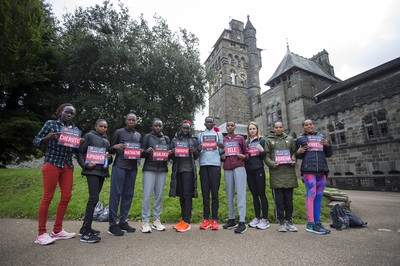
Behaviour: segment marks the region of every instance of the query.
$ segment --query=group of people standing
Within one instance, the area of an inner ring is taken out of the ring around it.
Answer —
[[[301,171],[306,187],[307,231],[319,234],[329,233],[328,229],[324,228],[319,220],[322,202],[322,195],[328,169],[326,158],[332,156],[332,149],[329,142],[315,131],[311,120],[305,120],[303,124],[304,132],[296,141],[284,133],[284,125],[280,122],[275,123],[273,130],[265,139],[261,137],[257,123],[251,121],[247,127],[247,139],[235,133],[236,124],[232,121],[227,122],[227,133],[224,137],[215,126],[214,118],[210,116],[205,119],[205,130],[197,136],[191,135],[192,123],[187,120],[181,121],[180,128],[171,141],[162,131],[164,122],[157,118],[153,119],[150,132],[142,137],[136,130],[138,119],[134,113],[130,113],[125,116],[125,127],[115,130],[110,143],[106,136],[108,124],[104,119],[97,119],[93,129],[78,140],[79,145],[75,146],[61,145],[60,137],[64,129],[79,130],[72,122],[76,110],[73,104],[61,104],[56,112],[57,120],[48,120],[33,140],[35,146],[46,146],[45,162],[42,169],[43,177],[43,194],[38,213],[38,233],[34,243],[42,245],[50,244],[59,239],[69,239],[75,237],[75,233],[70,233],[63,230],[62,223],[72,193],[73,173],[72,155],[76,151],[78,163],[82,168],[82,174],[87,178],[89,193],[84,220],[79,233],[81,242],[94,243],[101,241],[100,232],[92,228],[93,215],[105,178],[109,176],[109,165],[112,164],[109,206],[109,223],[108,234],[121,237],[125,232],[131,233],[137,230],[126,222],[134,195],[136,178],[138,170],[138,160],[144,158],[142,173],[143,196],[142,201],[142,224],[140,229],[144,233],[150,233],[154,230],[164,231],[165,227],[161,222],[163,192],[168,170],[168,160],[172,158],[172,168],[169,197],[179,196],[181,211],[181,220],[172,226],[177,232],[184,232],[191,229],[192,199],[198,197],[196,160],[198,160],[201,190],[203,201],[203,220],[200,225],[201,230],[218,230],[219,191],[221,178],[221,164],[224,170],[224,176],[229,216],[227,221],[222,227],[226,229],[234,229],[234,233],[244,233],[247,229],[245,222],[246,216],[246,183],[252,195],[254,207],[254,217],[247,226],[265,230],[271,226],[268,217],[268,201],[266,195],[266,179],[264,164],[269,167],[270,180],[275,206],[275,215],[279,222],[278,232],[297,231],[292,221],[293,207],[293,190],[298,186],[295,170],[296,159],[302,159]],[[58,206],[53,230],[49,235],[46,228],[48,209],[58,183],[60,187],[61,197]],[[92,147],[101,148],[105,151],[103,163],[93,163],[86,160],[88,150]],[[128,157],[125,150],[132,146],[137,148],[138,153]],[[154,193],[153,220],[151,223],[151,199]],[[234,201],[235,194],[237,198],[238,220],[236,219]]]

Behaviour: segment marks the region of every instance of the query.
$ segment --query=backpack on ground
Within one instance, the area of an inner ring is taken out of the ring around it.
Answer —
[[[109,205],[107,205],[103,210],[103,211],[98,218],[98,221],[101,222],[108,222],[109,220]]]
[[[336,204],[336,205],[332,207],[330,211],[330,215],[332,220],[332,224],[330,226],[335,229],[340,230],[347,228],[351,225],[350,224],[349,218],[343,208],[338,204]]]
[[[364,221],[364,220],[360,218],[349,210],[344,209],[344,210],[346,214],[349,219],[349,226],[352,227],[361,227],[367,225],[367,221]]]
[[[97,220],[103,211],[104,207],[103,208],[103,203],[102,201],[98,201],[95,207],[93,214],[93,220]]]

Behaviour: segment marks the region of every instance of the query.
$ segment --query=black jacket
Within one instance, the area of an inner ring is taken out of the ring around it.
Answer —
[[[125,127],[126,128],[121,128],[116,130],[113,136],[111,143],[111,147],[117,144],[126,143],[128,142],[133,143],[140,143],[141,141],[141,134],[134,130],[130,130]],[[110,153],[114,154],[115,153],[116,155],[115,160],[113,166],[117,166],[117,167],[129,170],[137,170],[137,160],[129,159],[125,159],[124,156],[124,150],[116,150],[112,148],[110,148]]]
[[[158,135],[153,132],[150,132],[143,137],[142,145],[141,145],[144,150],[143,149],[142,157],[146,159],[145,160],[142,171],[164,172],[168,172],[168,161],[158,161],[154,159],[153,158],[152,154],[148,153],[147,150],[150,146],[154,150],[157,144],[158,145],[167,145],[169,148],[170,141],[169,137],[164,135],[161,131]]]
[[[262,137],[255,139],[250,142],[250,140],[249,138],[246,142],[247,147],[250,143],[256,142],[260,142],[260,145],[264,148],[264,152],[260,152],[260,154],[256,156],[250,156],[249,154],[249,158],[245,163],[245,168],[247,171],[251,171],[260,169],[264,168],[264,163],[263,161],[266,154],[265,147],[265,141]]]
[[[323,151],[311,151],[307,150],[304,154],[296,154],[296,158],[302,159],[301,168],[300,167],[301,174],[308,173],[323,173],[328,174],[329,170],[327,160],[327,158],[331,157],[333,153],[333,150],[331,145],[327,146],[323,146]],[[323,137],[322,135],[316,132],[310,133],[305,132],[297,138],[296,142],[296,146],[295,150],[297,151],[300,146],[307,144],[307,136],[312,135],[319,135]]]
[[[77,159],[79,164],[82,168],[82,175],[92,175],[105,177],[109,177],[109,168],[104,169],[102,165],[98,164],[92,169],[86,169],[85,166],[86,155],[88,146],[93,146],[102,148],[106,148],[106,151],[108,151],[110,144],[106,137],[93,130],[89,131],[91,132],[86,133],[83,137],[85,140],[82,145],[78,148]],[[112,162],[112,158],[110,155],[109,166]]]
[[[195,161],[199,157],[198,146],[198,141],[196,137],[192,135],[185,138],[178,132],[173,139],[170,146],[171,150],[175,148],[177,141],[184,141],[189,143],[189,147],[194,147],[194,152],[189,154],[192,163],[193,183],[194,184],[192,197],[196,198],[198,197],[197,186],[197,176],[196,165]],[[181,158],[177,157],[173,157],[172,171],[171,178],[169,194],[170,197],[181,196],[177,190],[177,175],[179,164]]]

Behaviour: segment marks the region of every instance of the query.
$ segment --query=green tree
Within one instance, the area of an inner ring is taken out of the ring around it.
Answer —
[[[52,15],[50,6],[39,0],[2,0],[0,4],[0,87],[1,91],[0,98],[0,163],[7,164],[13,160],[17,161],[29,159],[32,154],[36,156],[39,152],[32,147],[32,139],[34,132],[37,132],[44,118],[48,117],[55,104],[60,93],[58,65],[61,57],[57,48],[57,34],[56,21]]]
[[[64,76],[70,99],[78,108],[78,122],[84,130],[88,130],[96,118],[103,117],[109,121],[109,131],[111,135],[116,128],[123,126],[123,116],[133,109],[142,120],[142,133],[147,132],[151,120],[155,117],[161,118],[165,124],[165,132],[171,136],[177,129],[179,122],[183,119],[193,119],[196,111],[203,106],[204,86],[204,70],[199,60],[198,39],[192,34],[183,29],[176,33],[171,32],[164,19],[155,16],[155,25],[151,29],[142,16],[136,21],[130,18],[128,9],[121,4],[116,8],[106,0],[102,5],[98,5],[85,9],[79,8],[72,14],[65,16],[63,37],[63,47],[66,58]]]

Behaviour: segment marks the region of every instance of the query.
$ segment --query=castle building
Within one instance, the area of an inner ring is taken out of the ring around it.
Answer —
[[[246,24],[237,20],[231,20],[229,29],[225,29],[215,44],[214,48],[205,63],[209,85],[209,114],[215,117],[218,125],[230,121],[245,125],[250,121],[257,121],[263,136],[267,135],[276,121],[282,121],[288,133],[295,138],[303,132],[301,124],[306,118],[314,119],[316,126],[316,130],[325,134],[334,147],[334,155],[329,162],[331,171],[327,181],[330,186],[342,188],[396,191],[400,189],[400,57],[344,81],[335,76],[334,67],[330,64],[328,52],[324,50],[308,59],[294,53],[287,46],[287,51],[273,75],[264,83],[270,88],[261,94],[259,71],[261,67],[261,49],[257,48],[256,30],[248,18]]]

